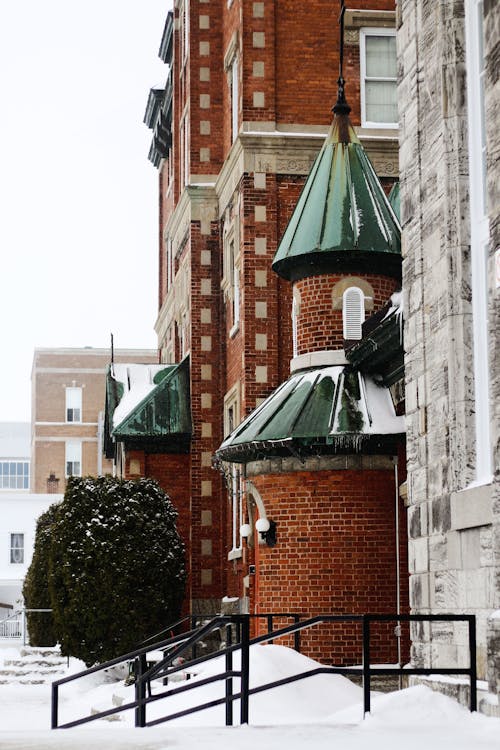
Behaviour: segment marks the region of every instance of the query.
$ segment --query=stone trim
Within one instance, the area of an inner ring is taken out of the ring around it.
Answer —
[[[282,474],[294,472],[357,470],[394,470],[394,456],[360,455],[338,455],[332,456],[309,457],[302,462],[299,458],[292,457],[269,459],[249,462],[246,466],[246,476],[251,477],[268,474]]]
[[[457,492],[451,493],[450,501],[451,527],[452,530],[459,530],[487,525],[491,524],[493,520],[492,501],[492,494],[493,488],[491,484],[477,487],[473,487]]]
[[[306,353],[293,358],[290,362],[290,373],[300,370],[314,367],[331,366],[344,366],[349,364],[343,349],[337,350],[330,350]]]

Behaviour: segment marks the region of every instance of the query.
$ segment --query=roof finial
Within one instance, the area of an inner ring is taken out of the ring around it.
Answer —
[[[341,8],[339,20],[340,30],[339,68],[338,91],[337,101],[333,108],[334,115],[348,115],[352,111],[345,98],[345,89],[344,91],[345,81],[343,75],[344,34],[344,21],[345,9],[344,0],[340,0],[341,4]]]

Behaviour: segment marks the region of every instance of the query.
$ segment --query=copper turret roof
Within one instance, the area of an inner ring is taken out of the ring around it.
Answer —
[[[401,251],[399,222],[386,196],[372,165],[349,120],[347,107],[336,106],[334,120],[324,144],[313,166],[274,258],[273,269],[282,277],[292,281],[309,276],[330,272],[383,273],[397,278],[401,277]]]

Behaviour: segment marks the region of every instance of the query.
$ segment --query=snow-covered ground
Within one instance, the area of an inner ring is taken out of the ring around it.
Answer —
[[[289,750],[366,750],[438,750],[491,750],[500,748],[500,720],[470,713],[450,699],[422,686],[372,697],[372,714],[362,721],[362,690],[341,675],[319,675],[250,698],[250,726],[224,727],[224,708],[218,707],[153,728],[135,729],[131,710],[116,721],[101,720],[72,729],[50,731],[50,685],[0,685],[0,750],[44,750],[48,748],[67,748],[72,750],[144,748],[148,750],[193,750],[203,745],[203,750],[253,750],[274,750],[285,747]],[[101,682],[93,675],[84,683],[69,683],[60,688],[60,722],[90,713],[90,709],[104,710],[121,701],[133,700],[133,687],[124,687],[123,682]],[[251,647],[251,687],[313,668],[317,663],[289,649],[274,645]],[[188,694],[169,697],[169,712],[179,711],[188,706],[191,699]],[[222,694],[222,685],[198,687],[198,699],[209,700]],[[191,684],[224,668],[211,662],[191,680]],[[161,715],[165,711],[160,701],[148,707],[148,719]],[[82,664],[72,660],[70,671],[78,671]],[[0,650],[0,658],[13,653]]]

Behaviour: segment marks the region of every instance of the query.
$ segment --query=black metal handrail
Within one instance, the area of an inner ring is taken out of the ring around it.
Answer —
[[[468,675],[470,682],[470,711],[477,711],[476,629],[474,615],[451,615],[366,614],[362,615],[321,615],[297,621],[290,625],[250,639],[250,621],[253,615],[221,615],[196,629],[140,649],[84,671],[55,681],[52,685],[52,728],[68,728],[135,708],[135,725],[139,727],[151,726],[222,704],[226,705],[226,725],[233,725],[233,702],[240,699],[240,724],[249,722],[249,696],[319,674],[363,675],[363,713],[369,713],[371,708],[370,691],[372,677],[376,675],[390,675],[397,676],[441,674],[446,675]],[[362,626],[362,666],[338,667],[324,666],[249,689],[250,662],[249,657],[250,645],[267,642],[328,622],[359,622]],[[372,622],[467,622],[469,638],[469,667],[379,667],[370,665],[370,639]],[[63,724],[58,725],[58,688],[62,684],[131,659],[135,659],[135,701]],[[146,706],[150,703],[218,681],[225,681],[225,696],[157,719],[146,721]],[[181,670],[185,670],[221,655],[225,655],[225,670],[214,676],[175,688],[171,688],[153,695],[151,691],[151,680],[168,677]],[[228,645],[222,650],[178,664],[171,663],[211,631],[226,626]],[[165,659],[147,670],[146,653],[154,649],[166,650]],[[241,651],[241,670],[233,670],[232,656],[236,650]],[[240,678],[240,691],[233,692],[233,677]],[[232,627],[236,625],[237,643],[232,643]],[[272,617],[299,616],[276,612]],[[269,614],[256,616],[265,617],[270,625]]]

